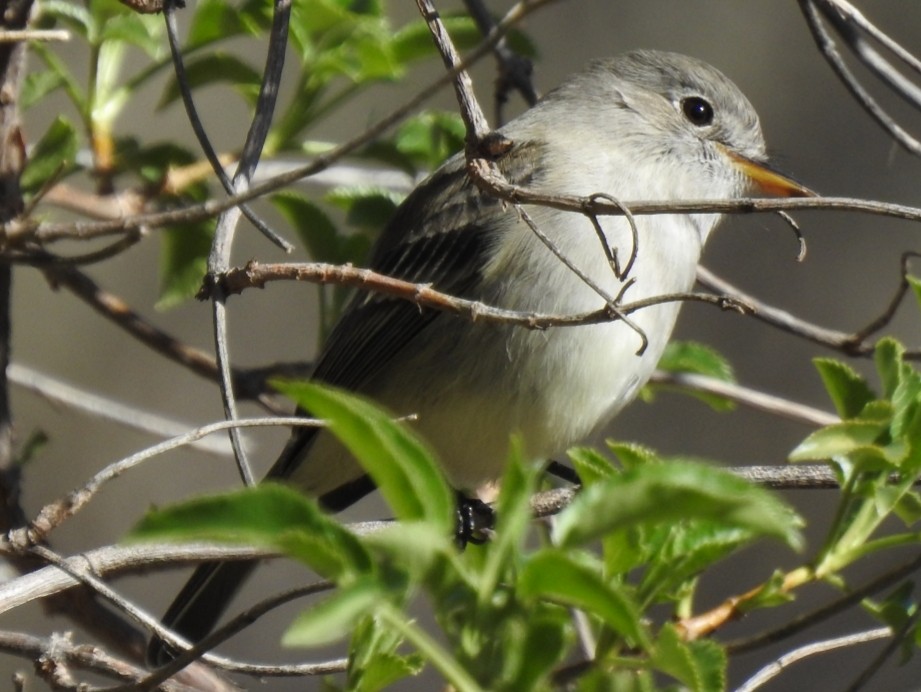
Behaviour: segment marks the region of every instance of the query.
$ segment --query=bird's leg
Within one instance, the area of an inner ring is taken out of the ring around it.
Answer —
[[[575,470],[557,461],[551,460],[545,469],[546,473],[550,475],[577,486],[581,486],[581,480]]]

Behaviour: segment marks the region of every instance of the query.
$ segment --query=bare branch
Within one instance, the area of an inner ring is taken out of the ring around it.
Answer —
[[[11,382],[46,399],[151,435],[162,437],[184,434],[192,426],[169,418],[132,407],[124,402],[106,398],[88,390],[75,387],[20,363],[11,363],[8,369],[8,375]],[[211,454],[224,456],[232,453],[226,441],[205,438],[188,443],[199,450]]]
[[[791,665],[809,657],[826,653],[842,648],[850,647],[892,637],[891,628],[883,627],[838,637],[808,644],[794,649],[763,668],[737,688],[735,692],[753,692],[763,686],[782,673]]]
[[[293,280],[324,284],[332,283],[359,287],[459,315],[471,320],[520,325],[526,328],[540,330],[556,327],[570,327],[621,320],[636,311],[667,302],[688,301],[708,303],[723,309],[746,312],[748,308],[746,304],[731,297],[698,293],[683,293],[665,294],[627,303],[615,303],[613,308],[607,305],[597,310],[573,315],[546,314],[517,311],[489,306],[481,302],[459,298],[433,289],[430,284],[417,284],[352,266],[320,263],[297,263],[267,264],[251,261],[243,267],[232,269],[218,279],[228,293],[238,293],[250,287],[262,287],[270,281]]]
[[[654,384],[676,386],[719,396],[751,408],[802,423],[815,426],[824,426],[840,422],[840,418],[835,415],[800,403],[775,396],[734,383],[692,373],[672,373],[657,370],[649,381]]]

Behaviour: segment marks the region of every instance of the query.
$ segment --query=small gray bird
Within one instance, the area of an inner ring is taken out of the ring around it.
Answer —
[[[468,493],[500,476],[512,433],[519,433],[531,459],[550,459],[608,422],[648,380],[671,334],[680,306],[674,301],[634,312],[631,326],[621,322],[533,331],[517,326],[477,323],[377,294],[357,294],[331,334],[312,377],[372,397],[397,414],[417,414],[417,431],[432,444],[453,487]],[[603,193],[621,200],[737,199],[752,190],[783,196],[811,195],[806,188],[768,168],[758,117],[748,100],[721,72],[698,60],[673,53],[638,51],[590,64],[500,131],[512,145],[494,161],[510,183],[543,192],[582,196]],[[539,206],[524,208],[535,224],[582,274],[582,278],[548,249],[514,207],[479,190],[466,173],[464,157],[458,154],[412,191],[378,239],[369,267],[378,272],[413,282],[430,283],[439,291],[511,310],[566,315],[603,308],[606,296],[632,301],[691,289],[703,244],[721,217],[715,213],[637,216],[637,240],[623,216],[600,217],[607,246],[623,258],[636,255],[627,275],[617,275],[591,221],[583,215]],[[295,433],[268,475],[299,487],[333,511],[341,510],[374,488],[359,466],[329,433],[301,427]],[[164,625],[195,642],[210,631],[253,565],[245,563],[214,563],[199,567],[164,617]],[[152,662],[161,663],[171,655],[167,646],[154,638],[149,653]],[[649,342],[641,355],[639,329]]]

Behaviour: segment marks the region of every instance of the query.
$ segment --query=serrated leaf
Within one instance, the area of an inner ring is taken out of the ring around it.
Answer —
[[[349,635],[359,619],[373,612],[376,606],[387,596],[375,579],[359,579],[353,583],[339,587],[333,595],[300,614],[282,636],[282,645],[289,647],[315,647],[335,642]]]
[[[160,265],[160,294],[156,306],[160,310],[170,309],[188,300],[197,294],[207,270],[207,260],[211,246],[213,231],[209,221],[169,228],[160,233],[161,242]]]
[[[816,358],[813,362],[839,415],[843,419],[856,417],[867,404],[877,398],[866,380],[851,367],[837,360],[826,358]]]
[[[874,354],[874,360],[883,388],[884,394],[887,398],[891,398],[901,380],[902,370],[902,357],[904,353],[904,347],[894,339],[884,337],[876,346]]]
[[[666,598],[677,591],[684,582],[695,578],[708,567],[752,540],[752,532],[736,527],[728,528],[713,522],[696,521],[670,525],[668,538],[661,543],[655,553],[649,557],[638,591],[643,602],[654,602],[661,595]]]
[[[735,382],[734,372],[730,362],[716,350],[706,345],[697,342],[687,341],[671,341],[666,347],[656,367],[669,372],[686,372],[704,375],[728,382]]]
[[[72,124],[62,116],[58,116],[52,123],[42,137],[30,151],[29,159],[20,179],[20,184],[24,192],[32,193],[37,192],[52,176],[73,166],[76,156],[78,145],[76,132]]]
[[[599,569],[592,569],[585,564],[574,560],[572,555],[555,549],[544,549],[531,556],[526,562],[518,581],[519,591],[523,597],[546,599],[581,609],[598,617],[612,629],[628,639],[632,644],[646,649],[651,644],[641,620],[641,613],[637,605],[622,587],[603,579]]]
[[[612,441],[607,441],[607,446],[616,456],[624,468],[628,470],[636,467],[660,463],[664,460],[657,455],[655,451],[645,446],[633,443],[624,443]]]
[[[676,521],[702,519],[717,522],[724,526],[750,530],[753,535],[779,538],[792,547],[799,548],[803,540],[798,530],[802,523],[798,516],[776,497],[763,489],[750,485],[733,474],[700,464],[671,462],[640,466],[587,488],[558,516],[554,529],[554,541],[564,547],[586,544],[611,532],[637,526]]]
[[[361,692],[374,692],[387,689],[399,681],[405,678],[418,675],[425,667],[425,660],[417,654],[405,656],[394,653],[383,653],[375,656],[360,671],[360,683],[351,689]]]
[[[352,574],[371,571],[372,565],[368,553],[356,537],[321,511],[315,501],[288,487],[271,483],[264,484],[230,493],[199,498],[148,513],[128,536],[129,541],[169,540],[176,541],[210,540],[275,548],[307,564],[321,575],[336,579]]]
[[[399,520],[428,520],[439,530],[447,533],[453,528],[455,499],[446,482],[430,449],[411,433],[407,425],[393,420],[392,416],[363,398],[329,387],[307,382],[275,380],[272,385],[314,415],[328,420],[332,431],[364,467]]]
[[[617,471],[611,462],[597,450],[585,447],[570,449],[567,453],[583,486],[588,486],[600,480],[616,475]]]
[[[372,615],[361,619],[355,628],[351,637],[348,668],[348,691],[353,692],[374,692],[388,687],[399,679],[420,673],[426,661],[418,654],[403,656],[397,654],[398,647],[403,643],[403,637],[392,629],[382,624],[380,618]]]
[[[845,422],[829,425],[810,434],[790,453],[789,458],[792,462],[811,461],[822,461],[874,446],[882,434],[888,430],[888,421],[850,420]]]
[[[261,83],[261,73],[235,55],[218,52],[192,57],[186,64],[187,81],[191,90],[222,82],[230,84],[251,106],[255,104]],[[164,91],[156,108],[162,109],[181,97],[177,80],[170,80]]]
[[[717,644],[709,640],[700,640],[692,642],[683,642],[674,627],[667,623],[663,628],[656,642],[653,657],[653,664],[659,669],[683,683],[696,692],[709,692],[726,689],[726,674],[727,662],[725,651]]]

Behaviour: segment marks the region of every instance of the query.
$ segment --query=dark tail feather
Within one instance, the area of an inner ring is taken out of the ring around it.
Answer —
[[[162,619],[163,624],[192,643],[198,642],[210,633],[243,583],[257,565],[256,561],[222,562],[205,563],[198,567],[179,593]],[[148,644],[147,659],[151,666],[161,666],[176,657],[175,650],[155,635]]]
[[[208,635],[227,608],[240,587],[257,565],[257,560],[256,561],[206,563],[199,566],[176,597],[162,620],[163,624],[192,643],[196,643]],[[268,474],[267,479],[284,479],[290,476],[302,459],[315,437],[317,428],[306,428],[293,436]],[[326,510],[332,512],[341,511],[374,490],[374,485],[368,476],[361,476],[318,498],[318,502]],[[153,637],[148,645],[147,660],[150,665],[162,665],[175,658],[176,652],[158,637]]]

